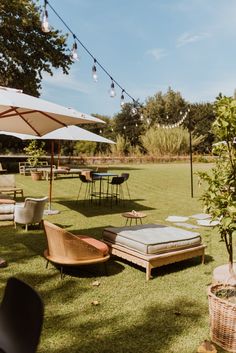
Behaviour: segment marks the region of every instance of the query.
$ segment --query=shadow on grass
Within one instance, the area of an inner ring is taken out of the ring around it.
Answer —
[[[153,268],[151,272],[153,281],[154,279],[158,277],[163,277],[169,274],[174,273],[180,272],[183,270],[200,265],[203,266],[203,270],[204,270],[204,266],[208,263],[213,261],[213,259],[211,256],[205,255],[205,262],[203,265],[201,262],[201,257],[197,257],[166,265],[164,265],[160,267]],[[143,272],[144,274],[144,279],[145,277],[145,269],[142,267],[128,261],[124,259],[122,259],[116,256],[112,256],[113,261],[118,261],[130,266],[131,267]]]
[[[116,311],[109,318],[105,318],[103,314],[103,305],[89,308],[82,314],[91,317],[90,321],[76,324],[76,314],[71,313],[65,316],[56,314],[49,318],[45,330],[47,330],[47,335],[53,337],[55,330],[55,323],[64,321],[64,330],[63,335],[68,339],[61,344],[61,348],[51,348],[50,353],[86,353],[90,352],[101,353],[120,353],[124,352],[129,353],[160,352],[174,352],[173,341],[186,332],[186,327],[191,327],[192,331],[199,326],[202,318],[205,314],[205,307],[201,306],[193,300],[185,299],[177,299],[167,304],[160,303],[143,307],[142,312],[142,316],[135,317],[133,313],[126,317]],[[89,311],[96,311],[96,315],[92,317],[88,315]],[[43,348],[40,352],[46,352]]]
[[[64,276],[73,278],[85,278],[104,277],[108,277],[116,275],[124,270],[124,266],[121,264],[117,262],[112,259],[109,259],[108,261],[104,263],[100,263],[89,265],[83,265],[74,267],[70,266],[64,266],[63,271],[63,277],[62,281],[65,277]],[[60,267],[52,264],[50,264],[51,269],[53,267],[58,271],[60,271]]]
[[[92,202],[88,200],[78,200],[80,201],[72,200],[63,200],[65,199],[57,201],[58,203],[63,205],[72,210],[77,211],[87,217],[92,217],[100,215],[115,214],[133,210],[140,211],[151,210],[155,210],[155,208],[142,205],[137,202],[143,200],[126,200],[122,201],[117,204],[113,203],[111,208],[110,201],[106,204],[102,203],[100,206],[98,203]]]

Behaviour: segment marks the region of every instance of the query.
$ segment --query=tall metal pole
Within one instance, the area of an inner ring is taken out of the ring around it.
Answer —
[[[188,126],[189,134],[189,146],[190,162],[190,172],[191,188],[191,196],[193,199],[193,168],[192,151],[192,124],[190,114],[189,115],[189,122]],[[190,111],[191,110],[187,111],[190,112]]]
[[[193,168],[192,153],[192,137],[191,130],[189,130],[189,141],[190,149],[189,147],[190,159],[190,167],[191,183],[191,196],[193,199]]]

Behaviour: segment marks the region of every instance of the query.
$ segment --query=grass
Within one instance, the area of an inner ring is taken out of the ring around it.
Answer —
[[[197,258],[166,266],[153,270],[153,279],[146,283],[144,269],[113,257],[108,264],[108,276],[103,275],[102,267],[96,266],[76,269],[61,281],[59,271],[51,265],[45,270],[45,260],[42,254],[47,245],[42,230],[30,230],[26,232],[19,227],[16,231],[10,222],[1,222],[0,233],[1,256],[9,262],[9,267],[1,269],[0,294],[2,296],[8,278],[13,275],[23,280],[32,286],[40,293],[45,305],[44,325],[38,352],[63,353],[111,353],[132,352],[185,353],[196,352],[197,348],[204,339],[209,339],[209,320],[206,288],[211,282],[213,268],[228,261],[224,243],[220,243],[220,238],[216,229],[200,228],[199,230],[207,247],[206,265],[200,265],[200,260]],[[189,216],[203,211],[199,198],[201,190],[197,185],[197,179],[194,175],[194,198],[190,198],[190,173],[188,164],[154,164],[150,165],[117,166],[112,168],[119,172],[126,171],[130,173],[129,185],[132,201],[127,201],[113,207],[92,205],[83,201],[75,202],[80,183],[78,178],[67,178],[55,180],[53,184],[53,208],[59,209],[61,213],[57,215],[44,217],[52,222],[65,227],[76,234],[88,234],[101,239],[104,226],[123,226],[126,220],[120,216],[122,212],[133,210],[141,210],[148,214],[144,221],[150,223],[166,223],[165,218],[170,215]],[[17,175],[17,185],[23,187],[25,196],[43,196],[48,194],[48,181],[33,182],[30,177]],[[195,164],[194,171],[210,168],[209,164]],[[91,285],[95,279],[101,282],[99,288]],[[100,304],[95,306],[90,303],[96,299]]]

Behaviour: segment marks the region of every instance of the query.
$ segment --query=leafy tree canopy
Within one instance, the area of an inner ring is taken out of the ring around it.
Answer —
[[[211,151],[211,147],[214,140],[214,135],[212,131],[212,125],[216,118],[214,110],[214,105],[211,103],[195,103],[190,106],[190,110],[189,114],[191,121],[191,125],[194,136],[203,136],[201,143],[194,149],[201,153],[208,153]],[[188,127],[188,119],[183,126]]]
[[[181,118],[181,113],[185,112],[187,108],[187,103],[181,96],[180,92],[175,92],[170,87],[165,95],[161,92],[156,93],[154,96],[147,98],[144,110],[144,117],[149,120],[151,126],[157,123],[165,124],[178,122]]]
[[[66,75],[72,62],[69,54],[67,50],[66,42],[67,36],[63,35],[57,30],[51,29],[50,33],[43,33],[41,29],[41,22],[40,18],[41,12],[40,8],[31,0],[0,0],[0,18],[1,16],[0,26],[0,85],[5,86],[22,89],[26,93],[37,96],[39,96],[39,91],[41,87],[42,73],[46,72],[52,75],[52,68],[61,68]]]
[[[140,137],[144,130],[144,126],[140,116],[140,112],[138,110],[137,114],[133,114],[132,111],[133,105],[129,103],[126,103],[122,108],[121,112],[116,115],[114,119],[114,131],[117,137],[118,133],[119,135],[124,137],[129,142],[131,146],[135,146],[140,144]]]

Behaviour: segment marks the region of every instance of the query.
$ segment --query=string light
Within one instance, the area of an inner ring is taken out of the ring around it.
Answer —
[[[71,55],[74,61],[78,61],[79,59],[77,52],[77,42],[80,44],[87,53],[94,61],[94,65],[92,69],[92,73],[94,80],[96,79],[97,81],[97,66],[111,79],[111,75],[105,68],[95,57],[82,42],[74,33],[72,30],[59,14],[57,12],[49,2],[48,0],[45,0],[44,5],[44,11],[45,17],[43,22],[45,26],[44,25],[45,31],[42,26],[42,30],[46,33],[50,31],[48,21],[48,14],[46,8],[46,4],[49,7],[64,25],[67,29],[72,35],[74,39],[74,42]],[[134,106],[137,110],[137,108],[140,105],[137,100],[136,100],[120,85],[118,81],[113,78],[112,77],[112,82],[110,91],[109,92],[111,97],[115,97],[116,95],[115,88],[114,90],[115,85],[120,88],[123,96],[124,96],[124,94],[130,98],[133,102],[135,102]],[[96,70],[93,70],[95,66]]]
[[[112,80],[109,92],[110,96],[110,97],[114,98],[116,95],[115,89],[115,85],[113,80],[111,77],[111,82]]]
[[[180,116],[183,115],[181,119],[177,122],[173,124],[163,124],[157,123],[156,126],[158,128],[167,129],[171,129],[176,128],[183,124],[183,123],[187,117],[189,112],[190,112],[190,111],[189,107],[186,112],[185,111],[184,116],[182,111],[180,111]],[[147,118],[147,124],[148,122],[149,118],[148,120]]]
[[[74,36],[74,41],[71,52],[71,59],[74,61],[79,61],[79,58],[77,50],[77,44],[76,39]]]
[[[137,114],[137,109],[134,105],[131,109],[131,115],[134,116]]]
[[[120,105],[122,108],[125,104],[124,97],[124,90],[122,90],[120,101]]]
[[[94,59],[94,64],[92,68],[92,76],[94,81],[97,82],[98,80],[97,70],[96,65],[96,59]]]
[[[50,32],[50,29],[48,19],[48,14],[47,9],[46,7],[48,2],[46,1],[48,0],[45,0],[44,3],[44,7],[42,17],[41,28],[44,33],[46,33]]]

